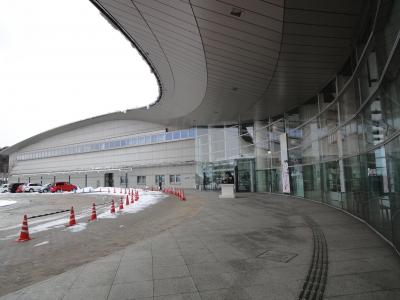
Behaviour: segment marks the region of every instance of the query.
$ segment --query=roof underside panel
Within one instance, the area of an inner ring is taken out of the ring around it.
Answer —
[[[345,0],[208,0],[90,0],[101,12],[140,52],[149,64],[156,76],[160,86],[160,98],[150,109],[142,108],[97,117],[66,125],[35,136],[12,147],[10,152],[41,139],[76,128],[104,121],[119,119],[134,119],[162,124],[186,127],[195,125],[218,124],[240,120],[264,119],[286,111],[314,96],[339,70],[350,53],[353,40],[359,29],[362,11],[368,1],[356,0],[351,1]],[[136,96],[132,90],[132,103]]]

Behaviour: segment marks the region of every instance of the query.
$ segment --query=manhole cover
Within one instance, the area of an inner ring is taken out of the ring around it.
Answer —
[[[258,255],[257,258],[265,259],[274,261],[279,262],[287,263],[295,257],[298,255],[295,253],[286,252],[280,251],[268,250]]]

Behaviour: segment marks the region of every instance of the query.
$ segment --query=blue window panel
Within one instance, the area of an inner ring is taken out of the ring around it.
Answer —
[[[166,135],[166,141],[169,141],[173,139],[172,132],[167,132]]]
[[[173,140],[177,140],[180,139],[180,131],[174,131],[173,134]]]
[[[140,137],[139,138],[139,145],[141,145],[145,144],[145,138],[146,137],[142,136]]]
[[[121,140],[121,147],[125,147],[127,144],[127,140],[123,139],[125,140]]]
[[[157,141],[158,136],[156,135],[152,135],[151,138],[151,143],[156,143]]]
[[[146,144],[150,144],[151,142],[151,136],[147,136],[145,137],[146,141]]]
[[[184,139],[189,137],[189,130],[182,130],[181,133],[181,138]]]
[[[191,138],[195,138],[196,134],[195,133],[195,128],[191,128],[189,131],[189,137]]]

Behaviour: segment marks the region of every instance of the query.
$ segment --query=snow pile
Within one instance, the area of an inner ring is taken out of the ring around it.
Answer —
[[[77,224],[73,226],[68,227],[63,231],[68,231],[73,232],[73,233],[82,231],[86,229],[87,225],[87,223],[77,223]]]
[[[159,202],[168,196],[160,192],[145,192],[139,189],[139,201],[135,201],[134,203],[130,203],[129,205],[125,205],[126,201],[126,195],[122,196],[122,201],[124,206],[124,210],[119,210],[119,203],[120,199],[115,199],[115,203],[116,213],[112,214],[109,209],[103,213],[98,215],[98,218],[115,218],[119,215],[124,214],[129,214],[136,213],[142,210],[147,207],[155,204]],[[130,196],[128,200],[131,200]]]
[[[0,207],[12,205],[16,203],[17,203],[17,201],[9,200],[0,200]]]
[[[91,193],[95,191],[96,190],[92,187],[86,187],[82,188],[78,188],[76,191],[76,193]]]
[[[100,204],[96,206],[98,219],[112,219],[117,218],[122,215],[133,214],[142,211],[142,210],[163,200],[169,196],[157,191],[148,191],[138,190],[139,196],[139,201],[126,205],[126,194],[113,194],[115,203],[116,213],[112,214],[110,211],[111,204],[109,202],[105,205]],[[33,220],[29,220],[29,232],[32,234],[52,229],[63,228],[64,231],[73,232],[79,232],[87,229],[88,223],[83,222],[71,227],[66,227],[69,222],[69,213],[64,213],[52,216],[45,218],[38,218]],[[91,206],[83,209],[79,212],[75,209],[75,219],[86,221],[89,219],[91,212]],[[8,228],[1,228],[0,231],[19,228],[21,225],[16,225]],[[119,204],[121,197],[123,202],[124,208],[123,210],[119,210]],[[15,238],[18,234],[16,234],[3,238],[6,239]],[[1,201],[13,202],[7,205],[10,205],[16,203],[16,201],[0,200]],[[131,202],[131,198],[129,195],[129,199]],[[95,193],[100,193],[96,191]]]

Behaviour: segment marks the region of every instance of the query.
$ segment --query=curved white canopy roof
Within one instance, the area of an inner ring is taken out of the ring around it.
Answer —
[[[160,85],[160,99],[149,108],[129,110],[125,113],[113,113],[73,123],[47,131],[8,148],[6,152],[11,153],[33,142],[56,134],[99,122],[120,119],[133,119],[169,125],[191,127],[189,126],[260,119],[279,114],[307,100],[314,95],[334,76],[349,55],[355,35],[360,31],[361,12],[366,2],[359,0],[350,1],[346,0],[326,1],[314,0],[143,0],[90,0],[112,24],[124,34],[140,52],[153,69]]]

